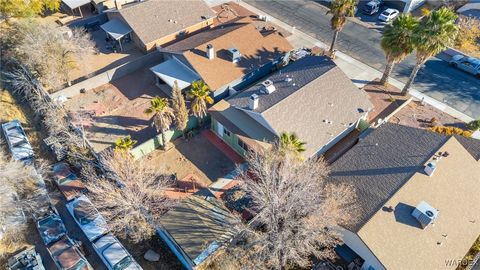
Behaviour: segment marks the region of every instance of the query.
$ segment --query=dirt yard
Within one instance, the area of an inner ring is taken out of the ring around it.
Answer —
[[[142,69],[119,79],[113,82],[88,91],[84,94],[80,94],[67,101],[64,105],[67,110],[74,119],[79,123],[83,123],[86,131],[87,137],[94,147],[97,152],[99,152],[114,144],[117,139],[129,135],[140,143],[145,140],[154,136],[155,132],[153,128],[149,127],[151,117],[144,113],[145,109],[149,107],[151,98],[155,96],[165,97],[162,91],[155,86],[155,82],[154,75],[147,69]]]
[[[177,178],[181,179],[190,174],[194,174],[199,178],[199,182],[205,186],[209,186],[213,182],[235,169],[234,163],[211,143],[202,135],[198,134],[187,141],[183,139],[177,139],[174,143],[174,147],[165,152],[157,150],[151,153],[147,156],[142,158],[153,164],[161,171],[170,174],[177,174]]]
[[[379,85],[379,80],[377,79],[364,86],[363,90],[367,92],[369,99],[373,105],[373,111],[369,113],[368,118],[369,122],[372,123],[377,121],[381,118],[384,118],[390,114],[396,109],[402,105],[408,98],[400,94],[400,89],[392,86],[385,86]]]
[[[449,115],[427,104],[423,104],[419,101],[412,101],[406,106],[394,115],[390,120],[390,122],[404,125],[418,128],[427,129],[434,126],[452,126],[460,128],[465,129],[465,123],[460,120]]]

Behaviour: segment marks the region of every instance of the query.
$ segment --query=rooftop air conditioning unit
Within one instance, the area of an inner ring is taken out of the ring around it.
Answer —
[[[263,87],[265,88],[265,92],[268,94],[269,94],[273,93],[276,89],[272,81],[270,80],[264,80],[266,81],[262,82]]]
[[[436,162],[431,161],[433,162],[430,162],[426,165],[424,169],[425,173],[429,176],[432,176],[435,171],[437,166],[436,163]]]
[[[412,212],[411,215],[416,218],[416,219],[420,224],[422,228],[423,229],[424,229],[429,225],[438,217],[439,211],[431,206],[426,202],[422,200],[416,207]]]
[[[232,63],[236,63],[236,62],[240,61],[241,55],[238,49],[234,48],[230,48],[227,50],[230,59]]]

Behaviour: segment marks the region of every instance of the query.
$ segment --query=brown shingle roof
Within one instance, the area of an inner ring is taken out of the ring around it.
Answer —
[[[246,25],[204,43],[189,51],[184,52],[183,54],[190,64],[208,85],[213,91],[239,78],[266,63],[293,49],[291,45],[287,40],[276,33],[264,36],[257,30],[253,24],[246,24]],[[235,47],[242,56],[241,60],[236,63],[232,63],[226,55],[227,49]],[[206,44],[212,44],[215,51],[215,59],[209,60],[206,56]]]
[[[213,11],[207,6],[203,0],[149,0],[120,9],[120,14],[125,20],[144,44],[151,42],[168,35],[173,34],[203,21],[207,18],[214,17]]]

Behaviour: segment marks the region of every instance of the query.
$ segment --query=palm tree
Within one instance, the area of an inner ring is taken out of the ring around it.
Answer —
[[[290,153],[302,160],[303,158],[300,154],[306,151],[305,146],[306,143],[301,141],[300,140],[295,133],[284,133],[286,132],[280,134],[279,146],[282,153],[287,154],[285,153]]]
[[[358,4],[358,0],[332,0],[330,10],[326,13],[334,15],[331,19],[331,29],[334,30],[334,34],[330,48],[330,53],[333,53],[334,47],[339,33],[343,28],[346,23],[346,18],[354,16],[357,4]]]
[[[386,56],[387,64],[380,82],[384,85],[388,84],[388,79],[392,71],[395,64],[400,62],[405,59],[405,57],[412,53],[414,49],[414,45],[412,37],[414,31],[418,25],[418,19],[409,14],[401,14],[398,18],[394,20],[392,24],[386,25],[383,31],[383,35],[381,41],[381,46]]]
[[[173,110],[169,105],[167,98],[161,98],[157,96],[151,99],[151,106],[145,110],[145,114],[149,115],[153,114],[152,120],[153,118],[152,126],[156,127],[157,132],[160,132],[162,136],[162,148],[165,149],[167,143],[165,133],[165,131],[169,129],[174,119],[174,115]]]
[[[402,94],[406,95],[414,80],[421,66],[431,57],[439,53],[448,47],[454,44],[459,29],[455,23],[457,16],[450,8],[443,7],[438,10],[431,12],[426,16],[422,18],[418,26],[414,32],[413,37],[414,44],[416,51],[416,63],[407,82],[402,90]]]
[[[202,80],[198,80],[193,82],[190,89],[187,94],[188,98],[192,99],[192,103],[191,108],[193,115],[197,117],[201,121],[207,114],[207,104],[212,104],[213,100],[210,96],[210,90],[208,86]]]
[[[130,135],[127,135],[129,136],[123,138],[119,138],[115,143],[115,150],[119,151],[123,151],[128,152],[131,148],[132,150],[133,146],[138,142],[136,140],[132,140]]]

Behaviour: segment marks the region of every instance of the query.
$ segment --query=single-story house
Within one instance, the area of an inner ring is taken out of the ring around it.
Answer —
[[[195,269],[203,263],[207,262],[218,250],[224,243],[230,241],[233,236],[232,227],[236,219],[223,204],[207,189],[204,189],[182,200],[164,215],[162,217],[160,222],[161,226],[156,230],[159,235],[177,257],[187,270]]]
[[[323,153],[356,128],[359,122],[366,117],[372,106],[366,93],[355,86],[351,81],[336,65],[329,57],[308,55],[290,64],[269,76],[265,77],[262,81],[219,102],[210,108],[212,122],[211,127],[213,132],[240,154],[244,156],[248,149],[256,150],[268,147],[272,142],[276,141],[282,132],[295,133],[306,145],[305,157],[317,156]]]
[[[287,40],[275,32],[263,33],[252,24],[241,18],[237,21],[225,23],[198,33],[168,46],[159,46],[158,49],[162,54],[165,61],[151,69],[157,77],[157,84],[166,94],[171,95],[171,88],[175,80],[179,82],[180,87],[184,89],[190,85],[192,81],[202,79],[209,87],[215,100],[217,101],[252,83],[271,72],[293,48]],[[172,74],[172,65],[177,67],[176,74]]]
[[[480,141],[464,137],[446,136],[420,129],[389,123],[385,123],[373,131],[345,154],[331,165],[331,182],[353,185],[357,191],[358,216],[342,229],[344,245],[336,247],[337,252],[348,264],[355,264],[365,270],[396,269],[454,269],[480,234],[480,212],[478,206],[478,198],[480,190]]]
[[[116,8],[106,11],[109,20],[116,19],[121,21],[132,29],[132,38],[137,47],[146,52],[154,50],[156,46],[167,44],[185,37],[192,33],[211,26],[213,22],[215,14],[207,5],[203,0],[150,0],[146,1],[140,1],[123,5],[118,1]]]

